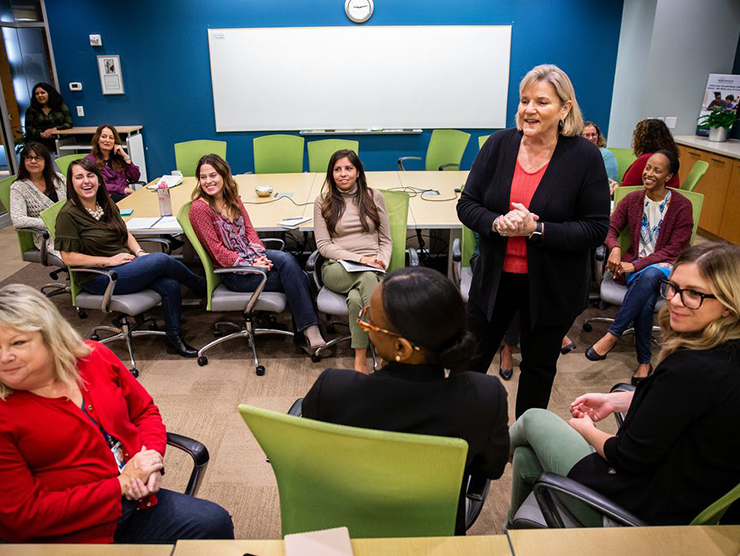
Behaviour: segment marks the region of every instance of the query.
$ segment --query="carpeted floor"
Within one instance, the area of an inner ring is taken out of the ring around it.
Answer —
[[[135,339],[135,353],[141,381],[159,406],[168,429],[198,439],[208,447],[211,459],[199,496],[220,503],[234,516],[237,538],[280,538],[280,522],[278,492],[272,471],[259,447],[235,409],[239,403],[245,403],[285,412],[296,398],[303,396],[326,366],[351,368],[351,352],[348,344],[343,344],[335,354],[318,363],[313,363],[287,339],[263,336],[258,339],[258,349],[267,373],[262,378],[255,375],[250,349],[245,342],[234,341],[214,348],[209,354],[209,365],[200,368],[194,360],[186,360],[166,353],[159,337],[139,338]],[[567,407],[576,396],[589,391],[606,391],[615,383],[628,379],[635,365],[633,340],[629,337],[621,340],[606,361],[595,363],[586,360],[582,352],[605,332],[607,326],[599,325],[590,333],[582,332],[581,325],[584,318],[603,312],[591,307],[577,321],[570,334],[578,346],[576,351],[561,358],[549,408],[565,418],[568,414]],[[501,480],[494,482],[482,513],[470,534],[496,534],[501,532],[508,507],[511,479],[509,466]],[[217,320],[238,320],[239,314],[215,315],[193,306],[183,309],[185,338],[194,346],[202,346],[213,338],[213,323]],[[37,287],[50,280],[42,267],[17,263],[17,250],[14,258],[7,254],[6,278],[1,284],[20,282]],[[68,296],[52,297],[55,304],[85,338],[95,325],[107,323],[111,317],[89,310],[87,319],[80,319],[72,307]],[[186,481],[186,457],[171,450],[167,456],[168,471],[164,483],[169,488],[182,488]],[[509,393],[510,419],[513,423],[513,408],[519,371],[505,386]],[[127,364],[127,356],[123,342],[108,345]],[[614,432],[613,420],[603,423],[604,430]],[[489,372],[496,375],[497,359]],[[161,322],[161,314],[152,314]]]

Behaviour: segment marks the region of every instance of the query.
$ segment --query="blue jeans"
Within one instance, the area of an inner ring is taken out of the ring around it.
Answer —
[[[267,258],[274,264],[273,269],[269,271],[264,291],[269,292],[283,292],[287,297],[293,319],[294,328],[300,332],[312,325],[317,325],[319,321],[313,303],[308,277],[291,253],[267,249],[266,254]],[[251,292],[258,287],[262,277],[252,274],[227,273],[222,275],[222,281],[229,290],[240,292]]]
[[[158,501],[156,505],[145,510],[131,510],[131,505],[124,500],[124,514],[120,520],[114,535],[114,543],[145,544],[173,544],[179,539],[234,539],[234,529],[231,517],[225,509],[215,503],[163,489],[156,494]]]
[[[609,330],[614,336],[620,337],[630,324],[634,322],[636,350],[638,363],[643,364],[649,364],[651,360],[651,342],[654,310],[658,299],[660,282],[665,278],[665,274],[657,268],[648,268],[635,278],[629,285],[621,307]]]
[[[147,255],[139,257],[128,263],[110,268],[116,271],[118,278],[114,291],[115,294],[129,294],[138,292],[145,289],[152,289],[161,295],[163,315],[167,334],[174,336],[180,332],[182,301],[180,283],[198,292],[205,291],[205,279],[191,272],[184,264],[170,256],[163,253],[152,253]],[[94,279],[81,284],[81,288],[90,293],[102,296],[108,284],[108,277],[96,275]]]

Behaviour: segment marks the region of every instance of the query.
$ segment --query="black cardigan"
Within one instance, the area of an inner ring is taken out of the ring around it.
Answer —
[[[604,449],[607,460],[596,454],[585,457],[574,466],[568,476],[614,500],[651,525],[684,525],[689,523],[703,510],[740,483],[740,341],[734,340],[708,351],[681,350],[670,355],[656,369],[653,375],[638,385],[623,425],[614,437],[607,440]]]
[[[466,473],[496,479],[501,476],[507,463],[509,446],[507,393],[497,378],[473,372],[452,373],[447,379],[443,368],[430,365],[407,365],[392,362],[376,373],[367,375],[348,370],[328,369],[322,373],[304,399],[302,409],[304,417],[338,424],[389,431],[462,438],[468,443]],[[464,535],[464,500],[461,494],[458,510],[456,532]]]
[[[527,242],[531,322],[547,326],[569,324],[582,312],[587,303],[590,274],[590,251],[604,242],[608,230],[610,202],[607,174],[599,149],[581,137],[566,137],[561,135],[549,164],[531,201],[530,208],[544,224],[544,236],[540,242]],[[457,206],[458,215],[461,222],[480,234],[480,257],[476,265],[470,290],[470,300],[481,308],[491,320],[502,271],[507,239],[491,231],[495,217],[509,212],[511,186],[522,133],[514,128],[494,133],[487,141],[476,158]]]

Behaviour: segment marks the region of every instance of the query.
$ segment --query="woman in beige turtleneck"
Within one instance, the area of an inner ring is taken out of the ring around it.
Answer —
[[[371,295],[375,287],[382,279],[384,273],[371,271],[349,273],[336,261],[345,260],[364,264],[384,271],[390,262],[392,247],[387,209],[380,192],[368,188],[362,162],[353,150],[341,150],[334,153],[329,162],[323,195],[316,198],[314,205],[314,230],[318,251],[328,261],[322,266],[321,273],[323,284],[334,292],[347,295],[351,344],[355,351],[355,370],[367,373],[367,357],[368,335],[357,325],[357,317],[362,308],[369,305]]]

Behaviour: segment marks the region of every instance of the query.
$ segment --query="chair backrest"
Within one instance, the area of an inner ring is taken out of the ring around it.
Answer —
[[[483,146],[487,140],[490,136],[490,134],[488,135],[479,136],[478,139],[479,150],[482,149]]]
[[[637,158],[634,154],[631,148],[608,148],[615,156],[618,166],[619,173],[618,176],[618,180],[621,184],[626,171],[629,167]]]
[[[740,498],[740,483],[729,492],[716,501],[698,515],[689,525],[717,525],[729,507]]]
[[[325,139],[327,140],[310,141],[307,145],[310,172],[325,173],[327,170],[329,161],[331,157],[336,151],[348,149],[353,151],[359,155],[359,141],[336,139]]]
[[[207,285],[207,303],[206,308],[208,311],[212,310],[212,294],[221,281],[220,276],[214,272],[214,266],[209,254],[198,238],[190,221],[189,214],[192,202],[187,202],[180,208],[176,217],[180,226],[197,254],[203,266]]]
[[[692,205],[693,228],[690,242],[693,245],[696,236],[704,200],[704,194],[691,191],[685,191],[681,190],[679,193],[688,199]],[[643,189],[643,186],[622,186],[616,188],[614,195],[614,202],[615,206],[628,194],[634,191]],[[619,239],[623,253],[631,246],[631,240],[628,226],[621,233]]]
[[[454,164],[457,165],[446,169],[450,170],[460,170],[460,163],[469,140],[470,134],[461,131],[445,129],[441,130],[437,129],[432,132],[426,155],[425,166],[426,171],[435,171],[445,164]]]
[[[468,444],[461,439],[372,430],[333,424],[278,413],[241,404],[239,412],[269,459],[278,483],[283,535],[343,526],[347,525],[351,538],[430,536],[453,535],[457,509]]]
[[[76,153],[74,154],[66,155],[55,159],[55,162],[59,170],[59,172],[65,176],[65,178],[70,164],[74,161],[84,158],[85,156],[84,154]]]
[[[305,139],[298,136],[277,134],[258,137],[253,140],[253,147],[255,170],[255,174],[272,173],[298,173],[303,172],[303,154]]]
[[[0,181],[0,201],[7,211],[10,212],[10,190],[13,183],[17,178],[14,174],[1,180]],[[21,231],[16,231],[21,256],[21,260],[24,260],[26,252],[35,249],[35,246],[33,240],[33,233]]]
[[[391,258],[388,269],[388,272],[405,266],[406,248],[406,240],[409,204],[409,196],[406,192],[397,191],[381,190],[386,206],[388,212],[390,228],[390,233],[393,245]]]
[[[176,168],[185,176],[190,177],[195,176],[195,172],[197,164],[201,157],[207,154],[217,154],[226,161],[227,144],[225,141],[205,140],[193,140],[185,142],[175,143],[174,147],[176,162]]]
[[[60,209],[66,204],[67,200],[61,200],[40,213],[40,216],[44,222],[52,239],[55,237],[56,222]],[[73,305],[76,305],[76,295],[80,292],[80,288],[75,279],[74,272],[69,272],[70,288]]]
[[[692,192],[698,184],[700,180],[706,172],[709,166],[709,164],[705,161],[697,160],[689,173],[680,185],[680,189],[683,191],[687,191]]]
[[[462,259],[461,263],[463,267],[469,267],[471,259],[476,249],[477,241],[474,232],[469,228],[463,225],[461,233],[461,237]]]

